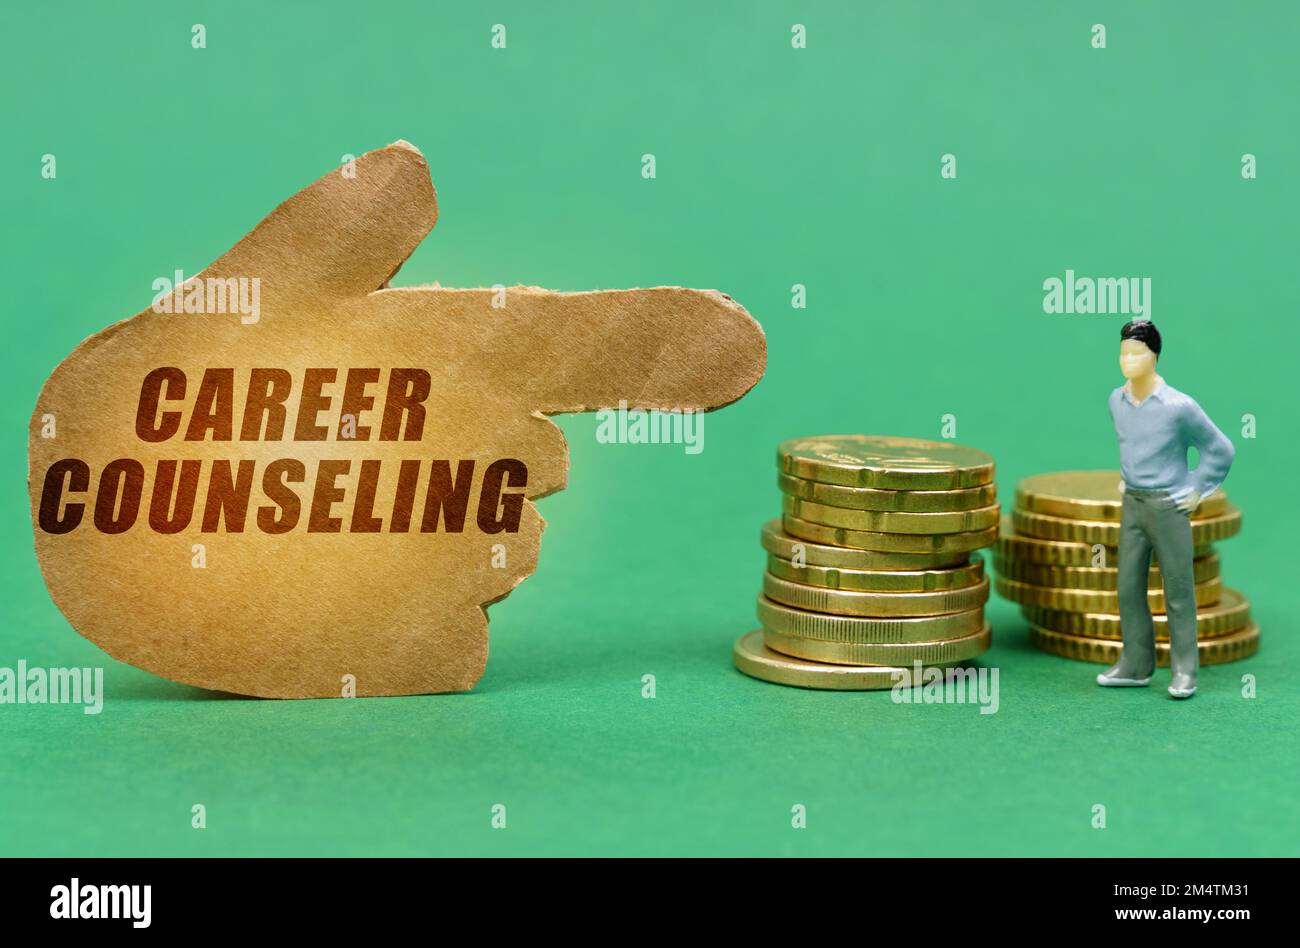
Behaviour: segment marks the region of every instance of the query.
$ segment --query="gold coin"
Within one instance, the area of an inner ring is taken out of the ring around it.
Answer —
[[[827,435],[786,441],[778,447],[778,469],[787,475],[844,486],[910,490],[945,490],[975,487],[994,482],[994,460],[984,452],[952,443],[885,436],[853,435]]]
[[[983,606],[989,596],[989,582],[983,579],[976,585],[960,589],[916,592],[888,592],[829,589],[792,582],[766,572],[763,581],[763,592],[771,599],[796,608],[839,615],[878,617],[907,616],[935,616],[966,611]]]
[[[966,565],[945,569],[903,570],[855,570],[813,565],[795,566],[790,560],[773,555],[768,555],[768,571],[775,576],[792,582],[829,589],[838,589],[880,592],[917,592],[959,589],[978,584],[984,575],[983,559],[977,554],[961,554],[970,558]]]
[[[1116,613],[1120,610],[1117,591],[1075,589],[1034,585],[998,576],[995,587],[999,595],[1014,602],[1056,610],[1085,613]],[[1216,577],[1195,585],[1195,596],[1198,607],[1211,605],[1219,600],[1222,588],[1220,579]],[[1162,589],[1148,589],[1149,606],[1153,613],[1165,613],[1165,597]]]
[[[778,473],[778,486],[782,493],[808,501],[838,507],[865,510],[923,512],[942,512],[973,509],[992,505],[996,500],[996,486],[991,484],[966,489],[944,490],[886,490],[874,488],[847,487],[810,480]]]
[[[1089,638],[1057,632],[1030,625],[1030,641],[1041,650],[1075,660],[1094,662],[1109,665],[1119,661],[1123,650],[1122,643],[1108,640]],[[1217,638],[1198,639],[1199,664],[1204,665],[1222,664],[1248,657],[1257,651],[1259,643],[1259,627],[1253,622],[1244,627]],[[1170,663],[1170,643],[1166,640],[1155,642],[1156,664],[1166,668]]]
[[[1070,589],[1117,590],[1118,566],[1105,567],[1044,565],[995,555],[994,563],[1000,576],[1030,584]],[[1200,583],[1220,577],[1220,560],[1218,554],[1212,552],[1193,559],[1193,581]],[[1153,562],[1148,571],[1148,589],[1162,589],[1162,577],[1158,565]]]
[[[1101,544],[1092,544],[1079,541],[1053,540],[1016,533],[1010,516],[1001,519],[1001,529],[996,548],[997,555],[1006,560],[1014,560],[1047,565],[1109,568],[1118,566],[1118,547]],[[1198,557],[1206,555],[1213,549],[1206,544],[1194,547],[1193,556]],[[1101,558],[1098,562],[1098,552]]]
[[[1016,506],[1029,511],[1069,519],[1119,522],[1123,498],[1119,490],[1120,471],[1098,471],[1075,471],[1040,474],[1024,479],[1016,487]],[[1225,512],[1227,501],[1225,492],[1220,488],[1210,497],[1203,500],[1192,514],[1193,519],[1217,516]]]
[[[1013,524],[1017,532],[1048,539],[1078,541],[1118,547],[1121,528],[1119,522],[1075,520],[1035,513],[1017,508],[1012,513]],[[1242,519],[1240,509],[1228,503],[1223,514],[1191,521],[1193,545],[1200,546],[1232,536],[1240,530]]]
[[[970,550],[961,550],[938,553],[908,553],[855,549],[817,543],[793,536],[782,529],[782,520],[774,519],[764,525],[761,534],[762,546],[771,554],[789,560],[799,557],[806,563],[812,566],[842,569],[870,571],[943,569],[965,565],[970,559]]]
[[[1081,613],[1047,609],[1031,605],[1022,605],[1021,609],[1025,617],[1033,624],[1052,631],[1073,635],[1117,640],[1122,638],[1120,616],[1114,613]],[[1197,608],[1197,632],[1199,637],[1214,637],[1242,628],[1250,621],[1249,601],[1239,591],[1225,586],[1216,604]],[[1168,639],[1168,619],[1166,614],[1153,614],[1156,639]]]
[[[786,495],[782,499],[784,513],[798,518],[825,525],[872,532],[918,534],[941,534],[976,531],[997,527],[1000,511],[997,505],[970,510],[947,512],[911,512],[864,510],[826,506]]]
[[[814,523],[786,514],[781,521],[786,533],[803,540],[861,550],[873,550],[882,552],[940,554],[967,552],[992,545],[997,540],[997,527],[971,532],[940,534],[908,534],[860,531]]]
[[[799,637],[856,644],[880,644],[925,643],[968,636],[981,628],[984,622],[982,606],[967,611],[935,616],[913,617],[867,617],[832,615],[790,607],[760,595],[757,612],[760,625],[766,630]]]
[[[754,678],[782,685],[824,690],[858,691],[891,689],[899,682],[912,683],[915,679],[915,668],[841,665],[804,660],[772,651],[764,645],[762,630],[754,630],[738,638],[733,649],[733,662],[740,671]]]
[[[869,644],[849,643],[795,636],[765,628],[763,634],[764,643],[769,649],[798,658],[844,665],[884,665],[894,667],[909,665],[917,661],[927,664],[949,664],[970,659],[986,651],[991,644],[991,628],[986,622],[979,631],[960,638],[920,643]]]

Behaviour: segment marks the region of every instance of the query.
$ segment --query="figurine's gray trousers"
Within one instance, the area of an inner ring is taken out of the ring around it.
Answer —
[[[1197,641],[1197,607],[1192,563],[1193,549],[1189,516],[1179,510],[1167,491],[1126,489],[1123,496],[1119,550],[1118,595],[1123,643],[1123,662],[1127,671],[1137,674],[1151,673],[1155,665],[1154,628],[1148,597],[1148,582],[1151,556],[1154,549],[1162,578],[1171,647],[1171,669],[1174,674],[1184,673],[1196,677],[1199,664]]]

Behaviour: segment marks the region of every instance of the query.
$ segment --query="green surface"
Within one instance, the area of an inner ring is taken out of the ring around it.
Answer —
[[[484,6],[416,4],[34,5],[6,10],[0,64],[7,107],[0,170],[6,275],[0,445],[0,665],[105,665],[109,699],[98,718],[67,706],[0,706],[0,852],[27,854],[1296,854],[1300,648],[1295,627],[1297,470],[1295,221],[1300,188],[1295,4],[1082,3],[658,3],[637,8],[519,2]],[[206,694],[112,662],[70,628],[47,597],[35,561],[24,483],[26,422],[45,374],[88,333],[148,306],[156,275],[198,272],[283,198],[352,154],[404,137],[426,152],[439,194],[440,222],[395,283],[536,284],[561,289],[669,284],[720,288],[744,303],[768,331],[767,377],[744,401],[707,419],[705,450],[596,444],[593,416],[561,418],[573,459],[569,489],[540,503],[548,522],[539,571],[492,611],[487,675],[470,695],[277,703]],[[994,454],[1003,502],[1029,473],[1118,464],[1105,398],[1116,384],[1119,316],[1044,315],[1042,281],[1070,268],[1085,276],[1150,276],[1167,380],[1195,396],[1239,448],[1227,488],[1246,514],[1244,534],[1220,546],[1227,582],[1251,596],[1264,644],[1254,659],[1203,671],[1199,696],[1180,705],[1157,690],[1114,693],[1091,684],[1097,668],[1034,652],[1013,606],[992,602],[1001,709],[894,705],[887,694],[824,694],[781,688],[744,678],[730,667],[731,642],[750,627],[763,561],[758,527],[778,510],[773,451],[784,437],[845,430],[936,437],[944,413],[956,414],[958,439]],[[791,284],[808,285],[808,309],[790,309]],[[190,49],[191,23],[207,25],[208,49]],[[490,49],[491,24],[507,24],[507,49]],[[790,48],[794,22],[808,25],[808,49]],[[208,807],[208,829],[190,829],[192,804]],[[958,156],[958,178],[940,179],[942,154]],[[58,178],[40,179],[42,154],[57,155]],[[1091,24],[1106,24],[1108,49],[1090,47]],[[639,176],[644,152],[657,155],[657,180]],[[1258,180],[1240,177],[1245,152],[1258,156]],[[508,829],[489,827],[496,803],[508,806]],[[1257,416],[1258,438],[1239,437],[1244,413]],[[790,828],[792,805],[807,806],[807,829]],[[1244,673],[1258,677],[1258,698],[1240,696]],[[641,698],[642,675],[657,675],[657,698]],[[1090,828],[1096,803],[1107,806],[1107,830]]]

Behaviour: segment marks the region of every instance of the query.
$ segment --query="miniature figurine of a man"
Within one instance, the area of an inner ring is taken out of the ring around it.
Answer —
[[[1192,564],[1193,550],[1190,516],[1201,501],[1221,486],[1236,454],[1233,445],[1192,398],[1168,385],[1155,371],[1162,346],[1160,333],[1150,320],[1133,320],[1121,328],[1120,367],[1127,383],[1111,392],[1109,405],[1119,442],[1122,501],[1118,573],[1118,595],[1123,645],[1120,662],[1096,677],[1099,685],[1141,687],[1149,684],[1155,667],[1154,627],[1148,597],[1148,577],[1153,549],[1158,560],[1169,628],[1172,678],[1168,691],[1175,698],[1189,698],[1196,692],[1199,663],[1197,639],[1197,606]],[[1198,449],[1199,463],[1189,472],[1187,456],[1191,445]]]

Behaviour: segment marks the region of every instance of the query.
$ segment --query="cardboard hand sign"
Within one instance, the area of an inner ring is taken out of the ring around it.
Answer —
[[[543,521],[531,501],[565,487],[568,462],[562,432],[543,415],[608,407],[697,410],[723,406],[741,397],[763,374],[766,349],[762,330],[743,308],[722,294],[674,287],[562,294],[529,287],[498,289],[389,288],[387,282],[436,222],[435,196],[425,161],[415,147],[400,143],[359,157],[352,175],[333,171],[281,205],[211,267],[154,306],[87,339],[53,372],[40,393],[29,431],[29,490],[37,554],[51,596],[73,627],[119,660],[191,685],[265,697],[338,697],[351,680],[360,696],[424,693],[469,689],[483,673],[487,652],[486,605],[502,598],[535,569]]]

